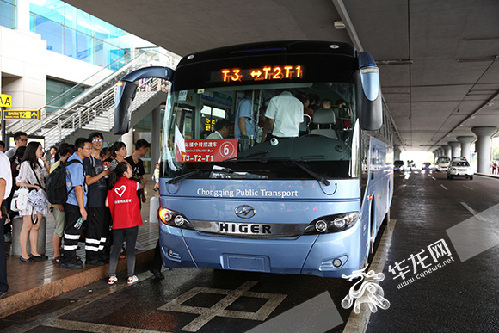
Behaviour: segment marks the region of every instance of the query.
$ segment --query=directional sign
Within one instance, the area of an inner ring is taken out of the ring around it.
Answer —
[[[12,97],[10,95],[0,94],[0,107],[10,108],[12,105]]]
[[[40,110],[4,110],[3,113],[3,120],[40,120]]]

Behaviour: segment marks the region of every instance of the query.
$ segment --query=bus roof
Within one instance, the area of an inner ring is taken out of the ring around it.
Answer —
[[[222,47],[194,53],[192,53],[182,58],[177,67],[184,65],[208,60],[224,58],[229,58],[246,57],[250,55],[276,55],[290,53],[302,53],[346,55],[345,56],[355,57],[356,53],[355,48],[351,45],[343,42],[325,41],[295,40],[272,41],[242,44]]]

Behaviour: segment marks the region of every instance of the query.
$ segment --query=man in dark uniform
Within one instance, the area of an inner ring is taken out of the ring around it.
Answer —
[[[107,182],[105,178],[109,173],[107,162],[103,162],[101,156],[101,152],[103,144],[103,133],[95,132],[89,135],[89,139],[92,144],[92,153],[89,157],[84,159],[83,163],[86,176],[86,182],[88,186],[88,201],[87,205],[88,219],[88,228],[86,232],[85,242],[86,258],[86,264],[101,266],[105,264],[103,250],[106,242],[107,232],[109,229],[109,209],[105,206],[105,202],[107,195]]]
[[[145,181],[143,176],[145,175],[145,170],[143,161],[141,160],[146,154],[150,148],[150,144],[144,139],[139,139],[135,145],[135,150],[132,155],[125,158],[125,159],[132,167],[133,175],[131,179],[145,185]],[[138,189],[137,193],[139,197],[139,202],[141,206],[141,203],[146,201],[144,189]]]

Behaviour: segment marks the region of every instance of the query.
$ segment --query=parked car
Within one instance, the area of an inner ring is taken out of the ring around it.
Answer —
[[[465,178],[469,178],[471,181],[473,178],[473,171],[469,163],[466,159],[453,159],[453,161],[449,163],[447,171],[447,179],[452,179],[457,176],[464,176]]]

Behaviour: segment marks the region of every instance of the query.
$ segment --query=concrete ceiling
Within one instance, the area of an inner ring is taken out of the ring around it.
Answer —
[[[475,135],[470,131],[473,126],[499,126],[499,0],[375,0],[371,1],[359,0],[207,0],[200,1],[190,0],[127,0],[113,1],[91,0],[67,0],[70,4],[104,20],[180,55],[220,46],[265,40],[296,39],[346,41],[372,54],[380,66],[382,89],[397,131],[395,142],[403,150],[434,150],[459,136]],[[348,28],[343,30],[336,30],[333,23],[341,19]]]

